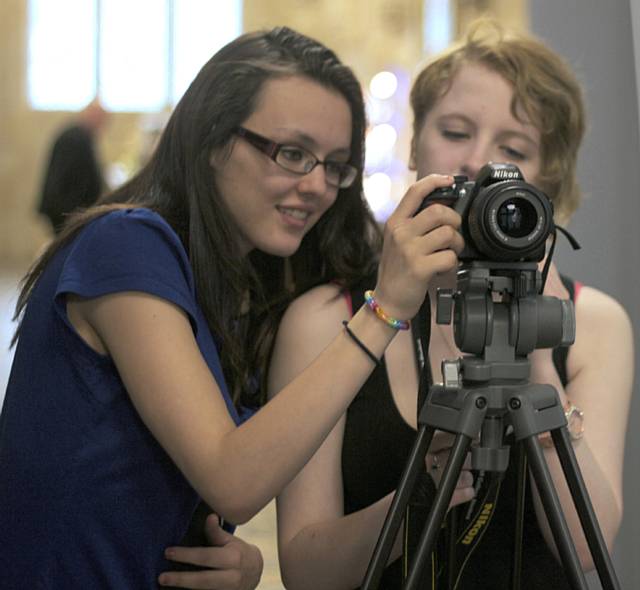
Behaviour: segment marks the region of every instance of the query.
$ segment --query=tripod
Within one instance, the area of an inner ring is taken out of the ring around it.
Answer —
[[[418,415],[418,432],[376,545],[361,590],[377,589],[419,474],[424,468],[424,459],[436,429],[456,434],[455,439],[405,581],[404,590],[418,590],[423,571],[443,522],[471,443],[479,434],[481,443],[472,449],[472,468],[481,471],[506,471],[509,459],[509,448],[502,445],[505,428],[511,425],[516,441],[522,442],[562,562],[573,590],[587,590],[587,584],[537,434],[549,431],[555,447],[601,582],[605,590],[620,588],[573,450],[564,413],[557,391],[552,386],[528,383],[530,365],[527,355],[535,349],[572,344],[575,337],[573,302],[539,295],[541,278],[535,262],[501,263],[474,261],[463,265],[458,273],[457,293],[438,291],[437,323],[450,324],[453,307],[455,340],[460,350],[472,354],[442,363],[443,384],[431,386]]]

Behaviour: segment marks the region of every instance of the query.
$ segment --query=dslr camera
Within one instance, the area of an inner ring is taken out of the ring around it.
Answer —
[[[462,216],[461,233],[465,241],[465,247],[458,259],[465,262],[478,260],[508,262],[539,262],[544,258],[546,240],[554,228],[552,203],[544,193],[525,181],[519,168],[513,164],[499,163],[489,163],[480,170],[475,181],[469,181],[466,176],[454,176],[454,185],[434,190],[422,201],[419,211],[434,203],[442,203],[451,207]]]

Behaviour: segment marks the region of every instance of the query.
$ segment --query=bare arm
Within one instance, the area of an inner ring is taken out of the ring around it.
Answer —
[[[341,331],[306,369],[263,409],[237,429],[232,422],[216,383],[199,351],[188,320],[183,311],[167,301],[146,294],[125,292],[71,303],[70,316],[90,335],[86,339],[111,356],[134,404],[146,425],[204,500],[226,519],[239,524],[249,519],[283,488],[307,462],[334,426],[372,369],[371,360]],[[426,177],[410,189],[388,225],[376,291],[380,303],[390,315],[402,318],[413,316],[424,297],[429,278],[436,272],[444,272],[454,266],[463,241],[455,229],[460,223],[459,216],[449,208],[434,206],[414,217],[413,213],[425,195],[438,186],[445,186],[452,181],[443,177]],[[350,320],[350,327],[379,358],[396,332],[367,310],[361,310]]]
[[[278,536],[280,564],[283,580],[287,588],[308,590],[324,588],[338,589],[356,587],[361,581],[390,502],[390,495],[372,506],[357,513],[344,517],[341,463],[341,453],[345,420],[344,415],[317,452],[293,481],[285,489],[278,498]],[[308,293],[295,302],[286,313],[280,328],[270,372],[270,391],[276,392],[289,382],[313,360],[341,329],[341,320],[349,318],[349,309],[336,286],[324,286]]]
[[[297,476],[278,497],[278,535],[281,572],[286,588],[303,590],[353,588],[361,583],[391,501],[391,493],[369,507],[349,515],[344,516],[341,456],[345,420],[344,415],[319,449]],[[296,379],[296,375],[308,367],[340,330],[341,322],[349,317],[349,311],[336,286],[323,286],[301,297],[288,310],[280,326],[269,376],[270,395],[274,395]],[[455,502],[469,500],[469,483],[460,493]],[[400,545],[398,541],[391,555],[391,560],[400,556]],[[406,359],[412,358],[409,349]]]
[[[552,384],[558,391],[563,402],[569,400],[585,412],[584,437],[574,444],[574,450],[606,543],[610,551],[620,525],[623,507],[622,484],[624,445],[633,378],[633,340],[631,326],[628,316],[618,303],[600,291],[586,287],[581,290],[576,306],[576,342],[570,350],[567,366],[569,382],[564,389],[552,362],[550,351],[536,351],[532,356],[532,381]],[[554,449],[548,449],[545,454],[584,570],[593,569],[594,565],[558,459]],[[539,523],[549,546],[557,553],[542,505],[536,491],[534,498]]]
[[[120,293],[82,302],[86,313],[115,363],[134,405],[151,431],[206,502],[227,519],[239,524],[247,520],[270,500],[280,489],[301,468],[331,429],[371,368],[371,361],[341,333],[323,353],[319,361],[307,370],[279,397],[237,429],[228,413],[218,387],[195,342],[190,324],[183,312],[167,301],[139,293]],[[364,309],[353,321],[353,329],[364,335],[369,345],[378,355],[394,334],[392,330]]]

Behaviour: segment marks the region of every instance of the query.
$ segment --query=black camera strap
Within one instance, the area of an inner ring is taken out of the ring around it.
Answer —
[[[497,506],[503,474],[480,472],[476,479],[476,498],[467,505],[455,507],[449,510],[431,557],[429,566],[425,568],[421,581],[421,587],[436,590],[455,589],[460,582],[466,565],[479,544],[488,528]],[[403,542],[403,578],[407,575],[411,561],[416,549],[433,500],[434,488],[433,481],[425,469],[418,479],[411,499],[406,509]],[[411,322],[414,354],[419,372],[417,411],[419,415],[433,381],[428,352],[431,332],[431,313],[430,298],[428,293],[417,315]]]
[[[472,554],[482,539],[495,512],[502,480],[502,474],[480,473],[476,481],[477,498],[468,505],[455,507],[449,510],[445,519],[429,563],[423,572],[420,587],[434,590],[455,589],[460,582],[463,571]],[[425,469],[418,478],[412,497],[406,508],[403,543],[403,578],[407,575],[434,497],[435,487],[430,476]],[[419,370],[419,384],[417,406],[418,416],[426,399],[433,380],[428,354],[431,330],[431,309],[428,293],[416,317],[412,320],[411,325],[416,363]]]
[[[567,238],[574,251],[582,248],[573,235],[564,228],[554,224],[553,230],[551,231],[552,239],[548,254],[547,254],[544,266],[541,274],[542,276],[542,281],[540,290],[540,294],[542,294],[546,283],[547,276],[549,271],[553,256],[557,239],[557,232],[559,231]]]

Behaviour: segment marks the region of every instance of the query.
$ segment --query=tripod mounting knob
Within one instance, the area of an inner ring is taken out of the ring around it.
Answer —
[[[461,388],[462,384],[460,374],[460,362],[458,358],[457,360],[443,360],[441,366],[444,389],[452,389],[456,390]]]
[[[436,324],[447,325],[451,323],[452,317],[453,301],[454,295],[453,290],[449,289],[438,288],[437,291],[436,314]]]

